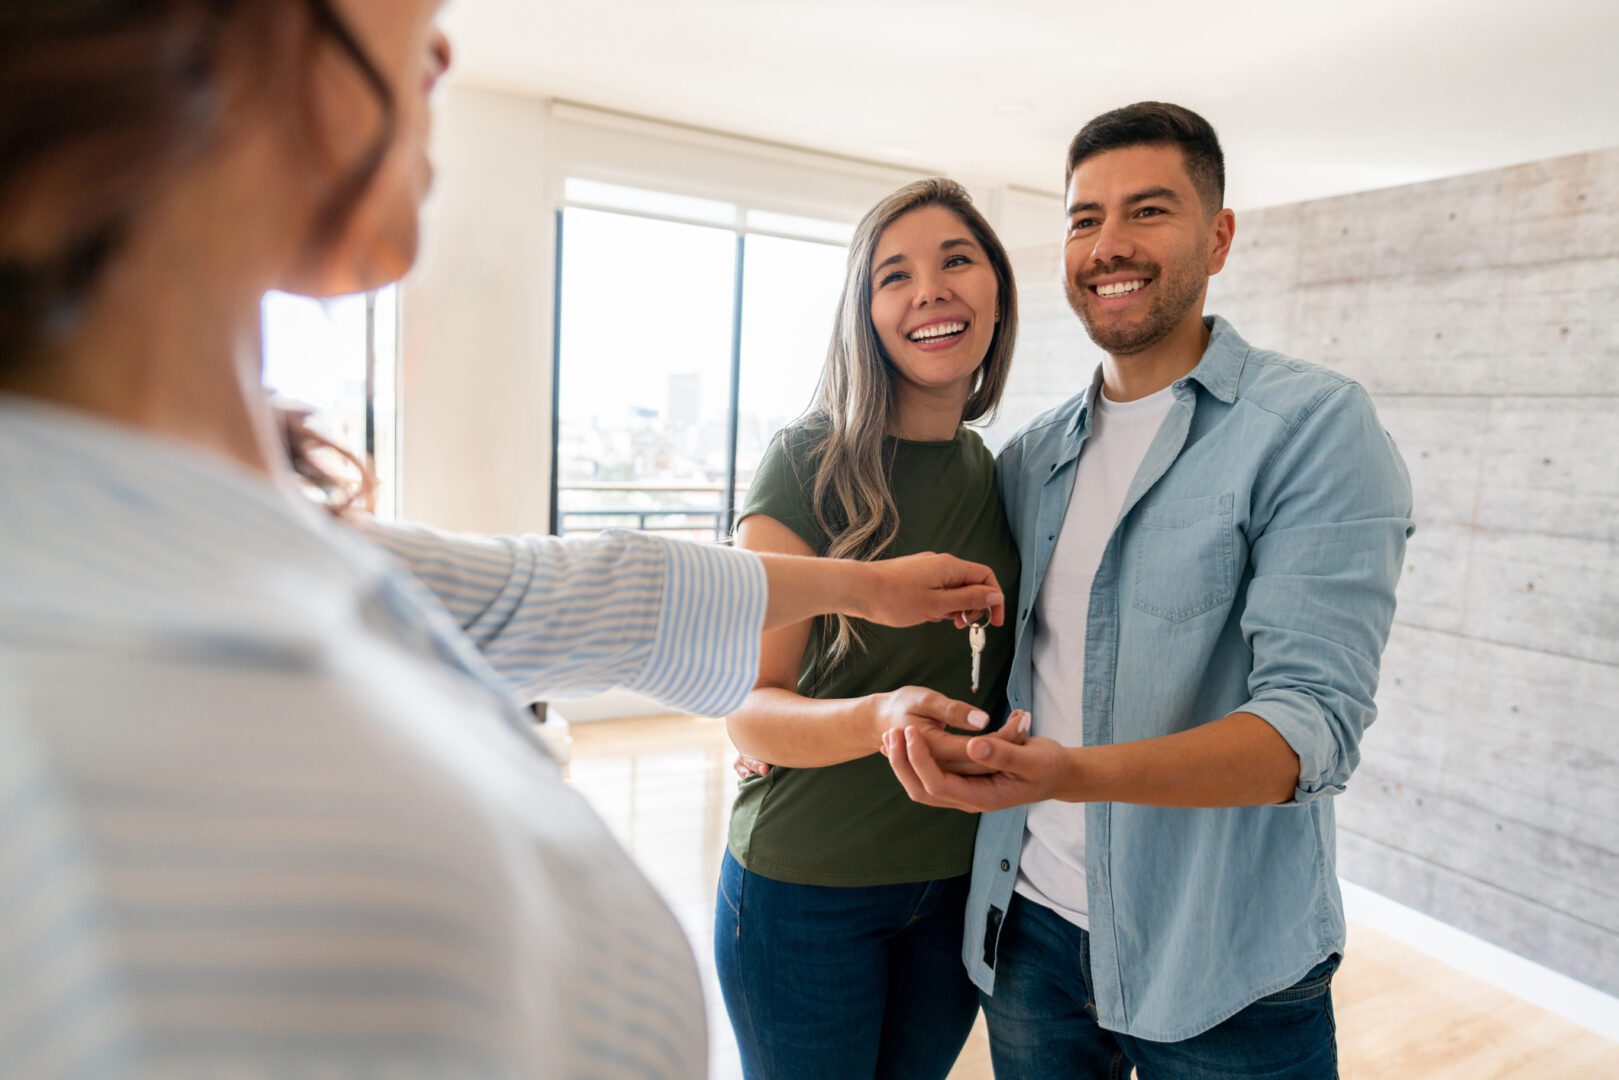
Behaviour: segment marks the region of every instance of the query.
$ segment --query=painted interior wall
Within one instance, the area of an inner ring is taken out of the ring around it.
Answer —
[[[1240,214],[1230,264],[1212,283],[1209,310],[1225,315],[1251,343],[1335,368],[1365,383],[1413,473],[1418,524],[1400,586],[1397,621],[1384,661],[1379,720],[1367,736],[1362,764],[1339,808],[1341,876],[1609,994],[1619,993],[1619,397],[1619,153],[1618,149],[1441,181]],[[996,439],[1080,388],[1100,358],[1062,298],[1055,242],[1017,252],[1024,332]]]
[[[437,114],[435,140],[436,184],[426,215],[423,255],[403,289],[400,375],[400,516],[444,528],[486,532],[545,532],[548,523],[553,218],[544,205],[547,175],[547,114],[543,103],[456,87],[444,94]]]

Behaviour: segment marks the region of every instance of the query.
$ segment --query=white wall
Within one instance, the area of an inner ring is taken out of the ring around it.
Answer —
[[[400,516],[441,527],[484,532],[543,531],[547,528],[550,449],[553,220],[544,195],[547,178],[546,110],[542,103],[457,87],[445,93],[438,112],[435,153],[439,179],[427,212],[424,256],[404,289],[400,403]]]

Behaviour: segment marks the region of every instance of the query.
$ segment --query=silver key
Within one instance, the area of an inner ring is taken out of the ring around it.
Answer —
[[[987,638],[986,627],[988,622],[987,617],[983,623],[974,622],[969,624],[968,629],[971,654],[971,690],[976,693],[979,689],[982,654],[986,645]]]

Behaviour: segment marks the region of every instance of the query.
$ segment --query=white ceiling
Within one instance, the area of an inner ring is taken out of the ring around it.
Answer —
[[[1138,4],[965,0],[458,0],[446,13],[460,78],[468,84],[572,101],[961,177],[1057,192],[1067,140],[1085,120],[1105,109],[1147,98],[1177,101],[1206,114],[1221,133],[1228,160],[1228,202],[1243,209],[1412,182],[1619,145],[1619,0],[1361,0],[1327,3],[1304,0],[1160,0]]]

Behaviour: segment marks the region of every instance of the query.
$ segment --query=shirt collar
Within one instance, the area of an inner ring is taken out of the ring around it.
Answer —
[[[1242,370],[1250,349],[1248,344],[1222,316],[1210,315],[1204,318],[1205,325],[1210,331],[1210,339],[1198,364],[1181,382],[1195,381],[1214,397],[1229,405],[1236,400]],[[1067,427],[1067,435],[1072,438],[1086,428],[1090,409],[1101,393],[1103,373],[1099,364],[1089,386],[1080,396],[1077,408]]]
[[[1214,397],[1227,404],[1235,403],[1241,374],[1251,347],[1226,320],[1217,315],[1205,316],[1204,322],[1212,334],[1199,364],[1188,374],[1187,379],[1197,382]]]

